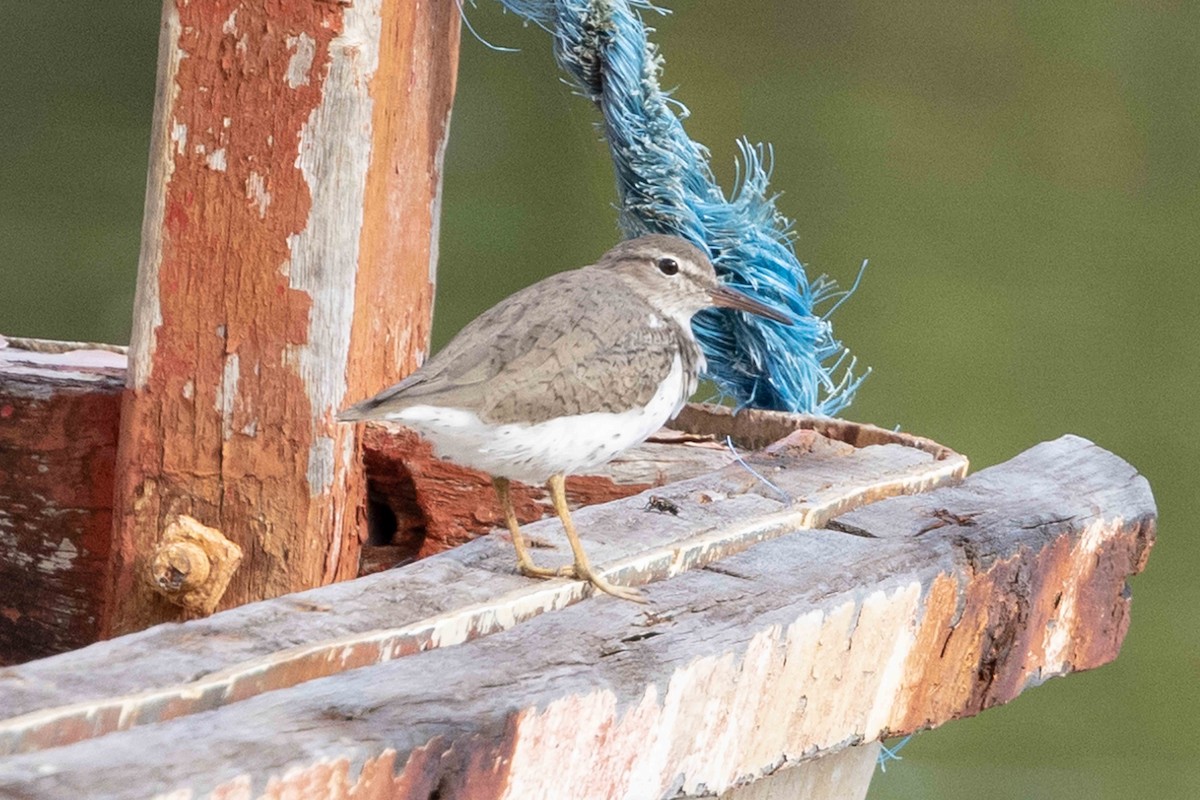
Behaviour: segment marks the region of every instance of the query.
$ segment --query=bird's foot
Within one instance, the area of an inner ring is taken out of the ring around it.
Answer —
[[[577,563],[572,570],[578,579],[586,581],[598,590],[621,599],[641,604],[649,603],[646,598],[637,588],[614,585],[601,576],[596,574],[589,568],[581,568]]]
[[[575,572],[573,566],[566,566],[555,568],[538,567],[531,562],[525,563],[518,563],[518,568],[521,574],[527,577],[542,579],[548,579],[560,577],[575,577]]]

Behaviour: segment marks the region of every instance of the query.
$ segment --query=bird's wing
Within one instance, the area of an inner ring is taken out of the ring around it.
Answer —
[[[560,328],[545,348],[522,352],[484,385],[477,413],[488,422],[539,422],[563,413],[621,412],[648,403],[671,370],[676,358],[678,337],[669,321],[658,318],[657,328],[650,325],[651,307],[625,293],[608,306],[578,305],[573,323],[566,331]]]
[[[548,395],[565,399],[582,413],[611,410],[645,403],[671,368],[676,334],[668,321],[656,329],[648,324],[651,308],[630,294],[618,278],[605,271],[584,269],[556,274],[503,300],[467,325],[450,343],[409,378],[342,413],[341,420],[380,418],[413,405],[436,405],[472,409],[487,421],[536,421],[551,415]],[[628,373],[625,366],[630,358],[639,358],[638,373]]]

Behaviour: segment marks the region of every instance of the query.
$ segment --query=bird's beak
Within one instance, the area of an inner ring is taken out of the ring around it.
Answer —
[[[793,318],[738,291],[725,286],[719,286],[710,292],[710,296],[715,306],[748,312],[783,324],[791,325],[795,322]]]

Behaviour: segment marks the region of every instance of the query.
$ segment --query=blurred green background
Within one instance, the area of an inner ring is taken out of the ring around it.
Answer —
[[[1200,798],[1200,645],[1196,470],[1200,457],[1194,420],[1200,345],[1200,49],[1200,5],[1170,0],[1084,3],[845,0],[816,2],[676,0],[672,16],[653,20],[667,63],[664,82],[693,110],[687,130],[711,148],[717,173],[728,187],[738,135],[773,143],[781,210],[797,219],[798,251],[811,270],[851,283],[863,257],[872,261],[861,289],[835,316],[836,332],[874,372],[845,416],[927,435],[970,455],[976,469],[1005,460],[1035,443],[1073,431],[1126,457],[1149,477],[1160,504],[1160,539],[1145,575],[1134,580],[1134,622],[1117,663],[1032,690],[1010,705],[917,737],[873,784],[871,798]],[[0,34],[0,333],[126,343],[133,294],[154,82],[159,0],[103,4],[42,1],[12,9]],[[617,239],[611,172],[592,109],[559,83],[545,35],[481,0],[470,16],[483,37],[522,52],[493,52],[464,32],[459,88],[447,158],[435,345],[501,297],[551,272],[589,262]]]

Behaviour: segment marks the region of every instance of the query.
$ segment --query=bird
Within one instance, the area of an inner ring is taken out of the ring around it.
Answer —
[[[437,457],[489,474],[515,550],[518,571],[532,578],[572,577],[590,583],[596,590],[631,601],[645,602],[638,589],[612,584],[591,565],[571,517],[565,497],[565,476],[594,469],[642,442],[675,417],[695,391],[706,362],[690,325],[698,311],[715,306],[755,314],[782,324],[792,324],[791,316],[721,283],[707,254],[679,236],[648,234],[620,242],[591,265],[554,274],[507,297],[466,325],[446,346],[405,379],[337,415],[340,422],[389,421],[411,428],[431,443]],[[512,480],[546,486],[573,553],[573,566],[553,569],[535,565],[513,509],[510,485]]]

